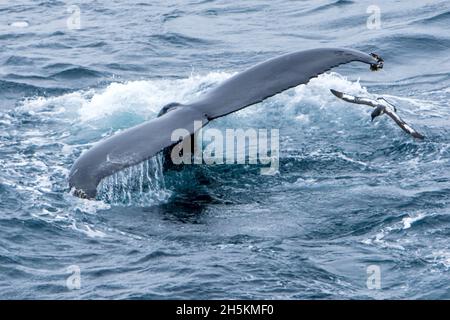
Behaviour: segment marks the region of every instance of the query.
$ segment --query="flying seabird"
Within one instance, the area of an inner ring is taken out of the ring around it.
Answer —
[[[343,100],[351,103],[362,104],[370,106],[376,109],[371,113],[372,121],[377,117],[383,114],[386,114],[394,120],[396,124],[406,132],[415,138],[420,139],[424,139],[424,136],[418,132],[409,125],[397,114],[397,110],[395,106],[384,98],[382,97],[375,99],[368,98],[364,97],[359,97],[353,96],[349,94],[330,89],[331,92],[337,97]]]

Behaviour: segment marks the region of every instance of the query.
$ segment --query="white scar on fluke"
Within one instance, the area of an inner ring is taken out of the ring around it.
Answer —
[[[386,114],[395,121],[396,124],[404,131],[409,134],[413,137],[419,139],[424,139],[425,137],[414,129],[409,125],[397,114],[397,110],[395,106],[384,98],[382,97],[375,99],[368,98],[364,97],[359,97],[353,96],[349,94],[330,89],[331,92],[337,97],[347,102],[366,105],[370,106],[374,108],[374,110],[371,115],[372,122],[376,117],[383,115],[381,114]]]

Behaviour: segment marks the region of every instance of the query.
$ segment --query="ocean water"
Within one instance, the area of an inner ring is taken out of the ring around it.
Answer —
[[[377,1],[375,9],[373,1],[223,1],[201,0],[56,1],[6,0],[0,2],[0,299],[238,299],[450,299],[450,56],[450,3],[446,1]],[[217,128],[272,128],[280,130],[280,166],[277,175],[261,176],[258,165],[196,165],[177,171],[162,171],[160,157],[102,181],[102,197],[93,202],[71,196],[67,181],[69,169],[81,152],[103,137],[155,117],[164,103],[189,101],[230,76],[268,58],[298,50],[330,46],[347,47],[380,54],[385,60],[385,69],[375,73],[362,64],[352,63],[211,124]],[[369,108],[339,101],[329,93],[329,88],[367,96],[382,95],[397,105],[400,115],[427,137],[420,142],[406,135],[386,115],[371,123]],[[127,188],[131,180],[145,189]],[[380,24],[370,18],[379,9]]]

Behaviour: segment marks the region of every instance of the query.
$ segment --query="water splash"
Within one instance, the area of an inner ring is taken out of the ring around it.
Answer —
[[[166,189],[163,171],[163,155],[160,154],[135,166],[129,167],[103,179],[98,186],[98,198],[103,201],[110,204],[130,206],[130,205],[149,206],[167,201],[172,192]]]

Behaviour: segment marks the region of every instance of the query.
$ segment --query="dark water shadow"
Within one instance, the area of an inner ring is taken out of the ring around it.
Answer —
[[[214,188],[208,187],[214,183],[214,179],[209,175],[205,174],[201,168],[192,167],[182,172],[172,172],[168,178],[170,185],[174,186],[173,195],[166,203],[144,208],[143,211],[162,216],[164,220],[174,221],[183,223],[196,224],[202,223],[202,220],[207,211],[209,206],[216,204],[222,204],[223,200],[214,195]]]

